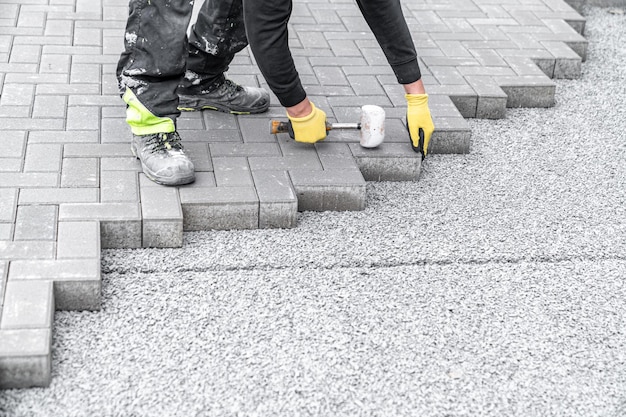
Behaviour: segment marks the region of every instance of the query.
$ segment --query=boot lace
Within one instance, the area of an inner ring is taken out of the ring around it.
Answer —
[[[223,83],[220,85],[219,89],[220,93],[224,95],[228,95],[230,98],[236,95],[244,88],[229,79],[225,79]]]
[[[146,141],[146,145],[151,147],[151,150],[158,153],[172,151],[170,150],[182,151],[183,148],[179,134],[176,132],[169,133],[159,133],[152,136]]]

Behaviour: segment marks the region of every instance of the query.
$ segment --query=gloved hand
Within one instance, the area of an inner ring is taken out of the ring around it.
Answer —
[[[327,134],[326,125],[326,116],[325,112],[315,107],[316,106],[311,102],[312,112],[308,115],[304,117],[298,118],[287,115],[290,121],[290,125],[293,135],[291,131],[289,135],[298,142],[309,143],[315,143],[325,139]]]
[[[422,154],[422,159],[424,159],[428,153],[428,148],[431,137],[434,130],[434,126],[428,104],[428,94],[405,94],[407,102],[407,129],[409,133],[413,150]]]

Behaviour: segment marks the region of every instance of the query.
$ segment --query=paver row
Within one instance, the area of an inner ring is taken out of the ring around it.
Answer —
[[[362,104],[378,104],[386,109],[386,142],[376,150],[361,149],[354,132],[333,132],[325,142],[309,147],[269,133],[269,118],[284,118],[284,110],[275,104],[267,114],[242,117],[208,112],[185,114],[178,123],[182,138],[198,172],[195,184],[171,189],[148,181],[128,149],[130,137],[114,75],[127,13],[127,0],[0,0],[0,131],[4,151],[0,159],[0,387],[46,386],[50,382],[52,321],[55,309],[100,309],[100,248],[181,247],[184,230],[296,227],[298,210],[362,210],[365,205],[366,181],[415,181],[419,176],[422,161],[409,147],[404,120],[404,97],[384,57],[353,2],[342,0],[295,1],[290,33],[294,59],[309,95],[334,121],[356,121]],[[469,153],[470,133],[465,117],[502,118],[508,107],[554,105],[555,84],[550,79],[578,77],[588,44],[582,35],[585,19],[563,0],[452,0],[442,1],[414,0],[405,2],[405,15],[414,35],[437,129],[431,143],[431,153]],[[228,75],[242,84],[265,85],[251,55],[244,51],[233,62]],[[569,0],[570,5],[580,9],[582,0]]]

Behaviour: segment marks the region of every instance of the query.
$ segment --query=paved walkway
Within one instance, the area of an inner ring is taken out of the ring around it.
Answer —
[[[419,180],[420,159],[411,151],[403,124],[404,98],[385,60],[354,4],[341,2],[295,1],[290,36],[299,71],[311,98],[337,122],[355,121],[363,104],[378,104],[387,110],[386,141],[378,150],[362,150],[354,132],[332,132],[326,142],[309,148],[268,132],[269,118],[285,116],[276,104],[264,115],[240,117],[210,112],[184,114],[178,127],[199,174],[195,184],[177,189],[158,186],[145,179],[129,149],[130,135],[124,121],[124,108],[117,94],[114,68],[121,49],[127,6],[126,0],[24,1],[0,0],[0,133],[4,151],[0,161],[0,387],[46,386],[50,380],[51,335],[54,310],[100,308],[100,249],[182,246],[183,231],[216,229],[295,228],[297,210],[363,210],[367,181]],[[469,153],[470,131],[465,117],[504,118],[506,107],[548,107],[554,104],[555,85],[551,78],[577,78],[588,42],[580,35],[586,21],[563,0],[405,1],[406,16],[415,36],[437,130],[432,141],[432,153]],[[242,52],[234,62],[228,75],[239,83],[265,85],[250,55]]]

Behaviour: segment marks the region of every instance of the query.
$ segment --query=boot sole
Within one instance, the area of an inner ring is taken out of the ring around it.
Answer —
[[[185,111],[189,112],[194,111],[210,110],[232,114],[239,115],[259,114],[268,111],[269,106],[265,107],[261,107],[257,109],[253,109],[239,110],[230,108],[226,106],[220,105],[215,103],[203,105],[198,104],[194,105],[192,100],[191,103],[187,105],[182,105],[178,106],[178,111]]]

